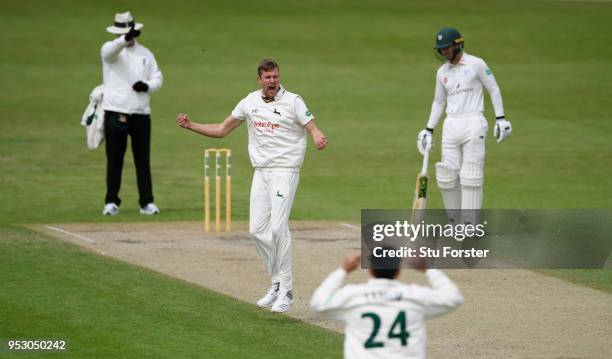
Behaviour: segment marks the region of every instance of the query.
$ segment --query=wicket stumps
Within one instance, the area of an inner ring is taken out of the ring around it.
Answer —
[[[204,151],[205,168],[205,181],[204,185],[205,199],[205,224],[204,226],[205,232],[210,232],[210,153],[215,152],[215,231],[219,233],[221,226],[221,159],[222,153],[225,153],[226,177],[225,212],[225,231],[228,232],[231,230],[231,149],[219,148],[209,148]]]

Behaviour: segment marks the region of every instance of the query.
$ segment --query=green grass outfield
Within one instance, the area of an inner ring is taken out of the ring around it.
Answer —
[[[8,232],[2,227],[3,240],[0,240],[0,306],[0,338],[67,339],[69,357],[95,358],[278,358],[279,353],[287,353],[297,358],[341,357],[342,336],[285,316],[261,310],[253,305],[141,268],[98,256],[28,231],[17,229]],[[37,354],[30,357],[41,357]]]
[[[2,245],[0,268],[4,278],[15,280],[41,269],[47,254],[62,252],[67,264],[90,265],[93,271],[108,268],[151,285],[139,287],[143,292],[157,296],[165,285],[176,291],[168,303],[185,299],[184,308],[199,308],[201,318],[226,305],[263,333],[291,321],[258,314],[243,304],[146,271],[103,260],[12,227],[16,223],[200,220],[202,214],[203,148],[229,146],[234,152],[233,207],[236,219],[247,219],[251,170],[246,149],[246,126],[222,140],[205,139],[175,126],[176,113],[187,112],[198,121],[218,121],[226,117],[240,99],[256,87],[256,65],[264,56],[278,59],[285,87],[303,96],[331,143],[322,153],[309,148],[292,214],[294,219],[328,219],[358,221],[360,208],[405,208],[411,203],[414,179],[421,162],[414,139],[428,118],[438,63],[432,52],[433,34],[444,25],[458,26],[466,40],[466,50],[487,60],[502,89],[507,116],[514,126],[514,136],[500,146],[488,138],[485,192],[486,208],[612,208],[612,119],[609,111],[612,49],[608,44],[612,3],[568,1],[327,1],[130,1],[129,9],[144,26],[141,42],[153,51],[165,76],[164,88],[152,96],[153,118],[152,166],[155,195],[163,214],[154,218],[144,218],[137,213],[137,197],[131,153],[126,155],[120,217],[102,218],[105,167],[103,150],[86,150],[84,129],[78,124],[90,90],[101,82],[100,45],[113,37],[105,32],[115,12],[129,10],[120,1],[0,1],[0,16],[4,29],[0,34],[0,222],[2,237],[12,238]],[[121,313],[121,306],[107,290],[126,278],[107,278],[103,270],[91,277],[110,280],[102,285],[80,281],[65,289],[87,301],[95,299],[97,308],[76,310],[72,322],[63,319],[61,310],[48,312],[63,297],[45,285],[40,296],[22,294],[31,287],[14,285],[10,291],[0,290],[0,318],[20,319],[12,322],[0,321],[0,338],[13,333],[32,334],[42,317],[47,330],[99,344],[81,357],[106,356],[104,341],[124,341],[125,348],[134,341],[113,336],[112,332],[139,334],[129,328],[192,327],[191,316],[178,312],[178,318]],[[577,277],[579,282],[604,288],[612,286],[611,271],[565,272],[556,275]],[[46,270],[45,282],[65,285],[81,271]],[[106,309],[106,325],[86,327],[93,333],[79,334],[85,323],[96,323],[99,308]],[[183,338],[194,357],[205,344],[215,348],[216,338],[193,343]],[[246,341],[266,347],[265,338],[236,338],[232,344],[238,351]],[[21,318],[14,298],[27,298],[30,312]],[[312,339],[302,344],[313,353],[330,348]],[[429,205],[441,208],[441,196],[433,185]],[[300,326],[305,333],[327,337],[327,332]],[[491,103],[486,99],[487,118],[492,119]],[[208,300],[220,304],[214,308],[200,304]],[[164,303],[151,303],[150,311],[163,307]],[[111,322],[120,318],[143,322]],[[433,157],[438,160],[440,147],[436,146]],[[326,344],[340,344],[338,336]]]
[[[612,124],[608,107],[612,74],[606,70],[612,58],[612,47],[606,46],[612,4],[541,1],[462,2],[442,1],[410,5],[395,1],[347,2],[327,1],[243,2],[149,1],[131,5],[131,10],[144,26],[141,42],[153,50],[165,75],[165,86],[152,96],[153,120],[152,164],[156,202],[164,212],[160,220],[199,220],[202,211],[203,148],[224,145],[234,150],[234,213],[237,218],[247,218],[251,170],[246,147],[246,126],[222,140],[207,139],[176,127],[175,116],[180,111],[189,112],[195,120],[218,121],[226,117],[240,99],[256,88],[256,64],[267,55],[280,61],[283,83],[288,89],[302,94],[330,141],[330,147],[320,153],[309,147],[293,212],[295,219],[358,219],[360,208],[404,208],[411,202],[413,182],[422,160],[415,147],[416,134],[426,123],[433,95],[435,70],[439,65],[432,51],[433,35],[444,24],[454,24],[465,34],[466,50],[487,59],[503,91],[506,112],[514,127],[514,137],[499,146],[489,137],[486,170],[485,205],[490,208],[612,208],[611,162]],[[103,150],[88,151],[80,121],[90,90],[101,82],[100,45],[112,37],[104,31],[115,11],[126,10],[122,3],[66,1],[2,1],[2,21],[7,30],[1,33],[0,72],[3,94],[0,99],[1,219],[4,223],[54,221],[98,221],[139,220],[133,166],[128,152],[122,190],[122,216],[110,219],[99,216],[103,204],[105,163]],[[433,185],[430,206],[441,207],[441,197]],[[488,118],[492,116],[490,102],[486,100]],[[440,146],[436,146],[433,158],[438,159]]]

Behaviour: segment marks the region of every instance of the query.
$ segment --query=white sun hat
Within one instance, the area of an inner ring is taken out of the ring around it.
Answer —
[[[131,27],[131,26],[135,26],[135,30],[139,30],[144,27],[142,23],[135,23],[132,15],[129,11],[115,14],[114,22],[114,26],[109,26],[106,30],[110,33],[119,35],[128,33]]]

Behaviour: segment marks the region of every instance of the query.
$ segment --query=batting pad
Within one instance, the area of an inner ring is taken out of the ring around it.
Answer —
[[[437,162],[435,166],[436,168],[436,177],[439,189],[452,189],[457,187],[458,183],[458,170],[450,168],[446,166],[441,162]]]
[[[475,224],[479,219],[479,211],[482,207],[483,195],[483,186],[484,180],[483,167],[482,163],[470,161],[465,161],[460,172],[461,194],[461,199],[462,217],[461,219],[462,223],[468,223]]]
[[[469,161],[465,161],[462,166],[460,173],[460,182],[463,187],[482,187],[484,181],[483,166],[481,163]]]
[[[462,217],[461,219],[462,223],[468,223],[475,224],[479,219],[479,211],[482,207],[483,195],[483,186],[484,178],[482,165],[479,163],[468,161],[464,163],[460,172],[461,192],[461,199]]]
[[[459,209],[461,208],[461,189],[459,183],[458,170],[447,167],[439,161],[436,165],[436,177],[439,190],[440,189],[448,217],[450,223],[458,223],[460,213]]]

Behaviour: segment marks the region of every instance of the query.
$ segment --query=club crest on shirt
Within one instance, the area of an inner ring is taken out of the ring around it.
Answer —
[[[281,113],[275,108],[274,107],[273,113],[279,116],[281,116]]]

